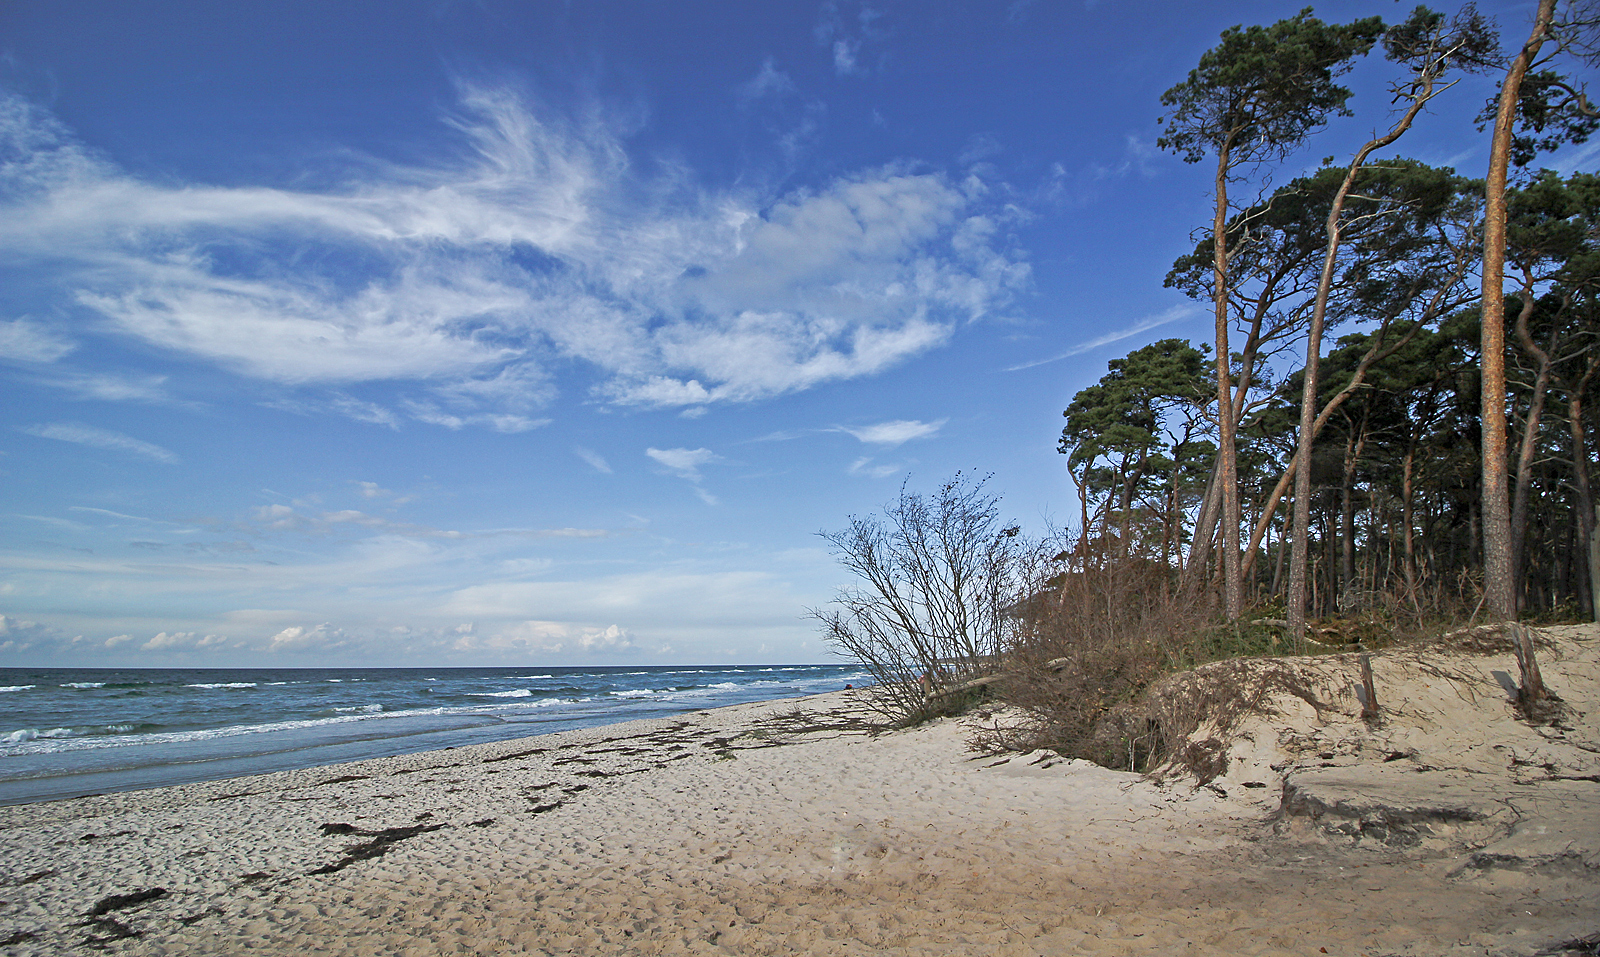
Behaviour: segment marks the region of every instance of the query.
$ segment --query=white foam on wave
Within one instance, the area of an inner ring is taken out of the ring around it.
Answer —
[[[626,690],[617,690],[609,692],[611,696],[623,698],[654,697],[661,692],[650,689],[628,689]]]
[[[324,718],[292,720],[252,725],[239,725],[208,729],[140,734],[126,734],[134,729],[129,725],[110,726],[121,733],[117,736],[97,736],[85,737],[74,734],[71,728],[46,731],[27,729],[13,733],[0,740],[0,745],[11,746],[7,753],[20,755],[160,744],[172,744],[242,736],[266,732],[289,731],[321,726],[410,715],[435,715],[448,713],[456,709],[439,708],[402,712],[350,714]]]
[[[516,689],[511,691],[467,693],[473,696],[497,698],[516,698],[531,697],[534,693],[529,689]]]
[[[5,744],[18,744],[41,738],[49,739],[71,737],[77,732],[72,728],[34,729],[26,728],[9,733],[3,740]]]
[[[25,691],[34,689],[38,686],[29,684],[31,685],[4,686],[0,688],[0,693]]]
[[[185,687],[213,690],[220,689],[252,689],[258,686],[256,682],[228,682],[226,683],[205,683],[189,684]]]
[[[337,713],[354,713],[375,714],[383,711],[383,706],[380,704],[368,704],[370,705],[343,707],[339,707],[332,709]]]
[[[82,690],[87,689],[96,689],[105,687],[105,682],[71,682],[60,685],[60,687],[76,689]]]

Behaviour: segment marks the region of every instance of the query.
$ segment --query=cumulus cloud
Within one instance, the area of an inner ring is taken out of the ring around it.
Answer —
[[[861,427],[841,427],[841,429],[864,443],[893,447],[914,439],[930,437],[937,434],[949,419],[941,419],[935,422],[923,422],[916,420],[894,420]]]
[[[178,462],[178,457],[167,449],[117,432],[77,423],[50,423],[26,427],[21,431],[36,436],[98,448],[129,453],[163,463],[172,464]]]
[[[578,637],[577,645],[586,651],[597,651],[606,653],[617,654],[635,651],[636,647],[626,630],[614,624],[602,629],[587,629]]]
[[[212,648],[226,643],[226,636],[211,634],[199,636],[197,632],[169,632],[162,631],[140,646],[143,651],[154,651],[194,650]]]
[[[292,626],[282,629],[269,640],[267,651],[275,653],[314,650],[320,652],[332,651],[341,647],[346,643],[342,629],[332,627],[327,623],[323,623],[311,628],[299,625]]]
[[[57,299],[87,308],[120,334],[260,380],[334,391],[327,409],[390,428],[402,416],[449,428],[480,426],[514,433],[541,424],[532,414],[556,394],[552,370],[579,360],[599,397],[618,404],[672,407],[751,401],[877,372],[947,341],[956,326],[1001,311],[1029,279],[1028,266],[1006,251],[1005,212],[985,206],[984,191],[936,172],[898,166],[864,171],[782,196],[694,185],[688,173],[642,174],[631,161],[621,134],[602,119],[579,123],[541,115],[506,91],[466,87],[450,124],[463,145],[455,160],[415,166],[371,164],[360,178],[327,188],[218,187],[141,181],[90,150],[49,114],[17,96],[0,96],[0,149],[22,158],[0,172],[0,255],[55,284]],[[52,362],[74,346],[40,320],[18,320],[0,332],[0,347],[27,361]],[[339,390],[375,380],[410,383],[409,403],[384,408]],[[756,77],[761,90],[782,88],[775,66]]]
[[[38,622],[0,614],[0,652],[21,652],[32,648],[37,644],[50,641],[60,637],[59,629]]]

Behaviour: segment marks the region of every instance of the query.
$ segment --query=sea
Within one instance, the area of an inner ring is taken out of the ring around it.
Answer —
[[[865,684],[867,675],[853,664],[577,668],[541,667],[326,669],[0,669],[0,805],[13,805],[324,765],[523,737],[751,702],[803,696]]]

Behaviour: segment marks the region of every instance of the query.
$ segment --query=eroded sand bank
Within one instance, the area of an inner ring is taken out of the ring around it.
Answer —
[[[0,939],[7,953],[220,954],[1322,954],[1533,954],[1600,930],[1600,632],[1591,627],[1551,631],[1543,660],[1546,681],[1568,706],[1558,729],[1519,722],[1493,672],[1507,670],[1510,655],[1376,658],[1384,722],[1368,727],[1331,693],[1324,709],[1285,710],[1238,731],[1228,772],[1207,786],[1174,778],[1164,784],[1044,754],[977,759],[960,720],[870,737],[854,721],[855,691],[383,760],[190,786],[0,809]],[[1429,816],[1441,800],[1488,811]]]

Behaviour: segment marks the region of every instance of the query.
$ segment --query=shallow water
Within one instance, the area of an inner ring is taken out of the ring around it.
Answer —
[[[852,665],[752,666],[582,668],[234,669],[0,669],[0,804],[14,804],[292,769],[513,738],[756,701],[814,694],[862,683],[865,676]]]

